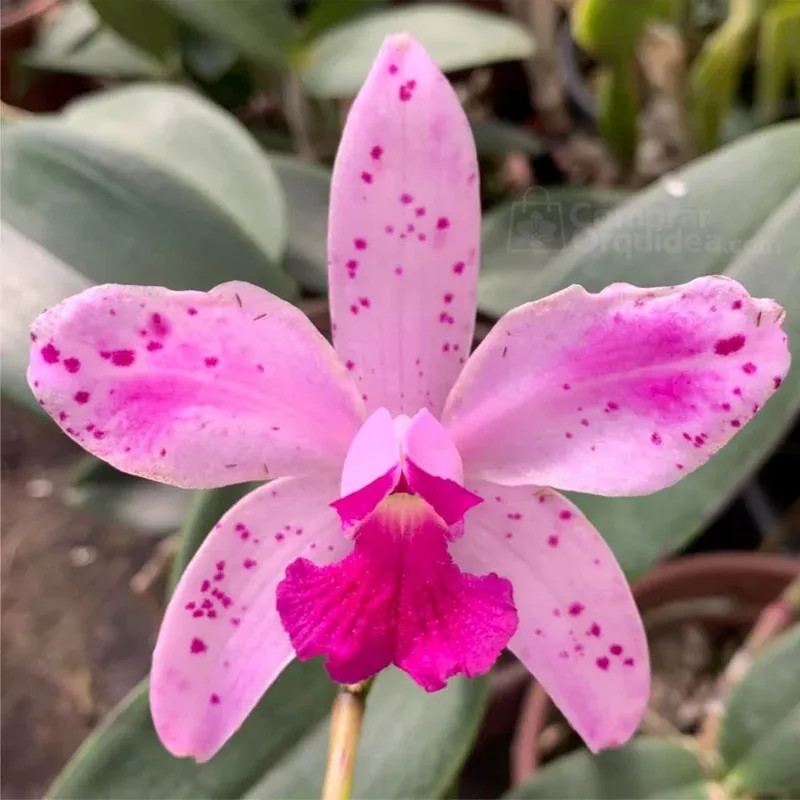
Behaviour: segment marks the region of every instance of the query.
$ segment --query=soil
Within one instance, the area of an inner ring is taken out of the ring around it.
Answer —
[[[60,498],[82,453],[48,420],[6,403],[2,405],[2,540],[0,572],[2,576],[2,738],[0,795],[7,800],[41,797],[59,770],[102,716],[148,672],[150,651],[160,615],[156,596],[135,594],[128,583],[151,553],[155,543],[121,527],[98,521],[84,511],[66,506]]]

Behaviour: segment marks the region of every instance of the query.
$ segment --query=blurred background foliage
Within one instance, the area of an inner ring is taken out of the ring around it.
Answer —
[[[593,292],[616,280],[654,287],[721,272],[739,280],[756,296],[776,297],[786,308],[790,345],[800,357],[800,8],[799,0],[490,0],[457,3],[328,0],[3,0],[2,128],[2,389],[9,402],[39,413],[24,381],[29,323],[41,309],[96,282],[121,282],[204,289],[233,278],[250,281],[300,305],[327,334],[325,241],[330,168],[347,109],[385,35],[406,30],[422,42],[456,87],[472,124],[481,163],[484,216],[478,338],[509,308],[578,282]],[[707,705],[680,724],[651,725],[628,748],[594,757],[582,750],[557,759],[512,790],[513,797],[706,797],[718,785],[733,793],[796,796],[800,789],[795,747],[800,739],[797,628],[767,649],[731,698],[712,757],[691,739]],[[167,757],[154,735],[142,684],[88,740],[51,790],[55,797],[309,797],[320,789],[331,686],[317,664],[291,666],[219,757],[200,767]],[[771,402],[723,452],[679,485],[648,498],[574,497],[604,535],[631,579],[645,575],[660,561],[685,549],[756,548],[798,555],[798,435],[790,432],[800,406],[800,374],[795,368]],[[461,792],[499,793],[508,783],[504,775],[487,784],[475,778],[482,752],[492,752],[492,722],[509,674],[517,704],[523,679],[507,664],[496,672],[487,712],[487,680],[454,680],[446,691],[428,698],[400,673],[381,675],[371,695],[356,780],[356,796],[445,797]],[[90,457],[79,458],[59,499],[147,537],[172,560],[172,584],[213,523],[248,487],[195,494],[134,479]],[[789,570],[757,608],[782,590]],[[574,748],[562,743],[550,748],[557,756]]]

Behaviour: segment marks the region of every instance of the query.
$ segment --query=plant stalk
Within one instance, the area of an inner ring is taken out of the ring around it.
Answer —
[[[343,686],[336,698],[332,707],[327,767],[322,792],[322,800],[348,800],[351,796],[356,758],[367,697],[372,681],[370,680],[361,683]]]

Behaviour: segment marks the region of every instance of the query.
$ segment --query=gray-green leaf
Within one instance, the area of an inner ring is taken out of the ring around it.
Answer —
[[[78,100],[68,107],[62,118],[67,125],[110,145],[124,148],[197,190],[275,262],[280,261],[286,244],[286,214],[281,187],[268,159],[246,129],[227,112],[184,88],[161,84],[140,84],[130,87],[115,89]]]
[[[704,800],[709,796],[704,787],[704,775],[697,757],[692,749],[678,741],[642,737],[634,740],[623,748],[606,750],[596,755],[584,750],[567,755],[547,765],[530,780],[507,793],[504,798],[519,800],[617,800],[624,798],[628,800]]]
[[[376,53],[387,36],[404,31],[419,40],[442,70],[450,71],[510,60],[525,59],[533,53],[534,43],[528,31],[510,18],[462,6],[437,3],[426,3],[380,10],[336,26],[312,41],[302,55],[301,66],[304,81],[310,93],[322,97],[345,97],[355,95],[365,79]]]
[[[757,657],[750,670],[731,695],[723,718],[719,745],[720,755],[729,773],[724,783],[730,791],[780,794],[786,796],[797,796],[800,792],[800,760],[797,755],[800,744],[800,682],[797,675],[800,662],[800,625],[796,625]]]

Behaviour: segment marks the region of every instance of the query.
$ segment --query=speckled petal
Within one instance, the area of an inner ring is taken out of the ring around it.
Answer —
[[[228,283],[207,293],[150,287],[98,286],[72,297],[40,315],[32,325],[32,344],[28,380],[38,400],[61,427],[86,449],[121,470],[179,486],[206,488],[279,475],[338,474],[350,443],[364,416],[363,404],[347,372],[330,346],[298,309],[259,288],[245,283]]]
[[[351,107],[335,163],[332,187],[328,246],[331,306],[336,348],[351,369],[370,410],[384,406],[395,416],[427,407],[437,415],[469,351],[474,324],[479,247],[480,216],[477,163],[471,131],[458,100],[449,83],[419,44],[405,34],[387,38],[363,87]]]
[[[303,479],[279,479],[253,492],[229,510],[211,532],[181,578],[167,609],[153,657],[150,696],[154,725],[165,747],[176,756],[192,756],[200,762],[210,759],[241,724],[261,696],[295,655],[276,611],[276,589],[288,564],[302,556],[321,566],[344,557],[353,545],[341,535],[337,514],[327,506],[338,490],[338,479]]]
[[[535,487],[505,487],[482,481],[467,484],[486,501],[466,516],[464,536],[450,546],[452,556],[461,569],[474,572],[491,570],[511,581],[520,625],[508,646],[533,674],[592,750],[621,745],[634,733],[648,700],[650,680],[647,646],[641,619],[620,568],[600,535],[575,506],[554,491]]]
[[[501,319],[469,361],[450,396],[442,419],[462,457],[466,476],[512,485],[529,483],[605,495],[638,495],[665,488],[704,463],[750,420],[780,384],[789,367],[790,355],[781,325],[783,310],[774,301],[751,298],[738,282],[724,277],[702,277],[680,287],[642,289],[619,283],[592,295],[576,285],[542,300],[519,307]]]

